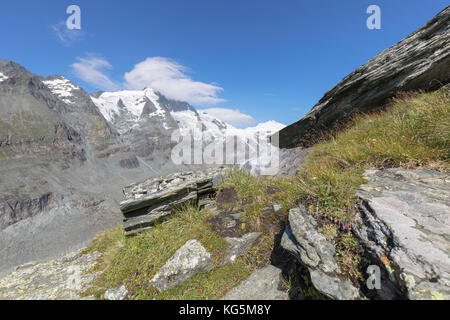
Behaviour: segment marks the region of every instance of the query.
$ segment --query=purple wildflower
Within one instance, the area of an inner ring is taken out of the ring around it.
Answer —
[[[351,231],[351,226],[346,224],[343,224],[342,226],[342,230],[345,231]]]

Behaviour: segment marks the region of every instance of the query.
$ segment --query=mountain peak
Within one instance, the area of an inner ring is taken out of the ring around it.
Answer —
[[[74,91],[80,91],[81,88],[69,80],[68,80],[62,76],[58,75],[54,75],[42,79],[42,81],[50,90],[50,91],[64,102],[68,104],[73,104],[74,102],[73,95],[74,97]]]

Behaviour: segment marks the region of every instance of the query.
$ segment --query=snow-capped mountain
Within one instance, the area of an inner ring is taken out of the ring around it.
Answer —
[[[149,88],[139,91],[132,91],[102,92],[93,94],[92,99],[107,121],[116,127],[119,133],[123,134],[129,130],[138,127],[144,117],[148,117],[161,124],[164,129],[169,130],[174,130],[173,123],[177,123],[175,127],[185,132],[191,132],[195,135],[202,135],[204,141],[214,140],[216,138],[226,136],[251,136],[257,133],[263,134],[275,133],[286,126],[275,121],[269,121],[244,129],[239,129],[209,114],[205,111],[198,111],[187,103],[169,99]]]
[[[54,94],[60,98],[64,102],[68,104],[75,104],[74,97],[74,92],[82,89],[70,81],[61,76],[53,76],[46,79],[42,81],[52,92]]]
[[[187,103],[169,99],[149,87],[141,91],[134,91],[100,92],[91,95],[92,100],[104,117],[121,135],[124,140],[137,152],[141,152],[144,159],[153,158],[154,151],[158,150],[167,155],[176,144],[172,139],[172,134],[178,129],[182,137],[190,137],[197,141],[201,141],[202,151],[222,146],[229,157],[230,151],[227,145],[230,140],[235,141],[231,151],[236,154],[236,162],[233,163],[257,172],[266,166],[271,160],[274,155],[264,149],[269,144],[268,137],[286,126],[275,121],[269,121],[244,129],[237,128],[226,122],[216,118],[204,110],[198,111]]]
[[[142,122],[144,118],[151,118],[156,123],[160,124],[164,130],[168,130],[173,129],[173,124],[170,117],[168,108],[159,101],[160,97],[151,89],[146,89],[141,91],[127,91],[103,92],[92,95],[92,99],[95,104],[106,120],[116,127],[118,132],[122,134],[136,127]]]

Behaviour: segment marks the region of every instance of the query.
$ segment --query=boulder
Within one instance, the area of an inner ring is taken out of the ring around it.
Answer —
[[[225,239],[230,245],[224,257],[220,263],[220,265],[224,265],[229,263],[233,263],[239,257],[244,255],[248,252],[255,242],[261,235],[261,232],[252,232],[254,233],[249,233],[239,238],[226,237]]]
[[[409,299],[450,299],[450,196],[450,180],[448,175],[430,170],[417,170],[388,169],[384,170],[369,170],[363,175],[368,179],[368,183],[361,186],[357,193],[362,200],[361,210],[353,229],[381,269],[386,271],[390,276],[386,278]]]
[[[203,247],[199,241],[193,239],[186,242],[166,263],[150,281],[150,284],[161,292],[182,284],[191,277],[204,270],[209,270],[213,268],[213,261],[209,252]]]
[[[140,183],[134,184],[123,189],[125,200],[120,203],[120,209],[124,216],[123,224],[126,236],[135,234],[151,227],[158,220],[171,214],[178,207],[183,204],[191,202],[205,205],[208,204],[207,198],[214,193],[220,183],[225,172],[225,167],[213,168],[195,172],[191,171],[171,174],[163,177],[153,178]]]
[[[272,265],[269,265],[261,269],[255,271],[245,280],[240,284],[229,291],[221,300],[289,300],[289,296],[287,290],[281,290],[282,285],[281,280],[282,274],[282,270]]]
[[[326,94],[305,116],[295,123],[279,131],[279,148],[292,148],[311,145],[320,135],[321,131],[330,129],[337,124],[344,122],[354,113],[364,113],[374,111],[381,107],[399,91],[424,90],[436,89],[450,81],[450,46],[450,6],[443,9],[440,13],[421,28],[414,32],[406,38],[379,54],[374,58],[347,76]]]
[[[317,229],[317,224],[314,218],[308,214],[305,207],[301,206],[290,210],[289,215],[289,224],[284,233],[281,240],[281,246],[297,258],[299,262],[309,270],[310,275],[313,286],[320,292],[333,299],[344,300],[357,299],[359,296],[359,290],[348,280],[344,278],[335,259],[335,251],[334,247]]]

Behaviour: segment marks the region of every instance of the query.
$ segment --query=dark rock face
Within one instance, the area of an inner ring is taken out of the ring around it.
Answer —
[[[447,7],[424,26],[393,46],[381,53],[346,77],[323,97],[302,119],[280,131],[280,148],[291,148],[301,146],[308,146],[314,143],[320,133],[325,130],[329,130],[340,122],[344,122],[354,113],[364,113],[373,111],[381,107],[399,91],[422,90],[436,89],[450,81],[450,26],[450,7]]]
[[[27,198],[18,197],[17,195],[12,195],[8,198],[5,197],[3,202],[0,205],[0,231],[6,227],[19,221],[33,216],[45,210],[49,206],[52,201],[52,193],[48,192],[50,193],[39,194],[34,198],[31,197]]]
[[[448,175],[430,170],[416,170],[389,169],[385,170],[370,170],[365,173],[368,183],[361,186],[357,193],[363,201],[361,208],[361,214],[358,218],[354,230],[378,266],[387,274],[386,280],[381,282],[381,287],[384,299],[394,294],[396,289],[409,299],[441,299],[448,300],[450,296],[450,243],[449,239],[450,229],[450,189]]]
[[[196,114],[198,114],[196,109],[189,104],[189,103],[166,98],[165,96],[158,92],[156,92],[156,94],[159,98],[159,102],[164,106],[170,111],[185,111],[189,110],[195,113]]]

